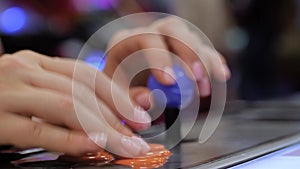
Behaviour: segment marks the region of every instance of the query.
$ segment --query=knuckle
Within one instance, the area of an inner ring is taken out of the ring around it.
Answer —
[[[16,56],[12,55],[6,55],[2,57],[0,63],[0,68],[1,70],[5,70],[10,71],[21,67],[24,66],[21,62]]]
[[[67,112],[74,112],[74,105],[73,98],[68,96],[61,96],[61,98],[59,98],[59,108]]]
[[[38,139],[36,138],[41,138],[43,134],[43,129],[41,125],[37,123],[33,123],[31,126],[31,129],[33,138]]]
[[[20,51],[19,51],[13,54],[13,56],[21,57],[26,59],[29,60],[37,62],[40,62],[41,58],[42,57],[44,56],[40,54],[30,50],[22,50]]]
[[[11,57],[11,54],[3,54],[0,58],[0,59],[8,57]]]
[[[16,139],[12,139],[11,142],[14,146],[21,148],[27,148],[33,146],[39,146],[37,145],[36,145],[39,141],[42,136],[43,132],[42,126],[40,124],[36,123],[26,123],[19,125],[18,128],[19,131],[23,131],[23,134],[21,134],[28,137],[23,140]]]
[[[36,53],[30,50],[21,50],[19,51],[14,53],[13,55],[25,56],[29,56],[36,55]]]
[[[74,139],[73,135],[71,131],[68,131],[66,137],[66,143],[71,143],[75,140]]]
[[[51,57],[51,59],[56,60],[61,60],[61,57],[55,56],[53,57]]]

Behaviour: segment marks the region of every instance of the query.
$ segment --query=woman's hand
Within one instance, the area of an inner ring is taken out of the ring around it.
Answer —
[[[169,51],[179,56],[190,69],[197,83],[200,95],[203,97],[209,96],[211,92],[210,85],[210,81],[208,76],[208,72],[212,73],[212,75],[221,81],[226,81],[230,76],[230,72],[223,57],[203,43],[199,35],[189,30],[185,23],[178,19],[173,17],[167,17],[157,21],[148,27],[138,28],[134,30],[124,30],[117,33],[115,35],[109,43],[107,55],[107,62],[104,71],[108,76],[112,77],[116,69],[123,60],[135,52],[145,49],[158,49],[157,51],[153,50],[148,53],[145,52],[148,62],[150,66],[154,66],[168,73],[156,69],[152,69],[151,72],[159,82],[166,85],[170,85],[175,83],[174,79],[168,75],[172,75],[172,63],[171,56],[166,53],[158,52],[161,51]],[[130,93],[135,102],[147,109],[150,105],[149,97],[150,91],[144,87],[139,86],[137,87],[132,87]],[[207,69],[206,71],[202,62],[206,62]],[[219,64],[218,59],[221,59],[222,65]],[[156,56],[159,55],[159,59],[152,56]]]
[[[116,154],[124,156],[134,156],[143,154],[149,150],[149,146],[141,139],[135,136],[126,126],[122,125],[119,119],[115,114],[117,110],[114,106],[110,91],[112,83],[105,75],[88,66],[80,61],[76,62],[70,59],[54,58],[49,57],[30,51],[21,51],[10,55],[11,54],[7,54],[0,57],[0,144],[11,144],[21,148],[38,147],[42,147],[48,150],[62,152],[73,155],[97,151],[102,147]],[[121,104],[125,115],[133,121],[127,120],[133,129],[143,129],[149,127],[151,120],[147,112],[136,106],[132,106],[129,100],[121,89],[117,90],[119,98],[123,100]],[[98,107],[90,104],[91,102],[88,97],[96,93],[96,100]],[[78,119],[79,116],[88,118],[85,119]],[[89,125],[84,128],[81,124]],[[95,84],[95,87],[91,82],[92,80]],[[74,72],[76,67],[76,77]],[[74,91],[78,93],[75,96]]]

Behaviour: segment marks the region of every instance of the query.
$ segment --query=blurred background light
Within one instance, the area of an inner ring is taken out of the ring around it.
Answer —
[[[112,9],[117,6],[118,2],[118,0],[73,0],[73,6],[74,6],[76,10],[83,12],[89,12],[95,10],[108,10]]]
[[[0,16],[0,28],[2,32],[9,34],[14,33],[21,30],[25,25],[27,20],[27,16],[25,11],[22,8],[18,7],[10,7],[2,12]]]
[[[108,10],[113,8],[117,6],[118,2],[118,0],[91,0],[91,4],[97,8],[100,9],[104,10]]]
[[[243,29],[239,27],[235,26],[236,27],[233,27],[228,30],[227,31],[225,35],[225,39],[227,48],[233,52],[239,52],[245,49],[249,42],[249,37],[246,31]]]

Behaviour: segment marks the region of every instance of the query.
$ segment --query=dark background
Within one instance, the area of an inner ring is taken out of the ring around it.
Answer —
[[[196,25],[207,34],[216,47],[227,59],[232,72],[232,77],[228,84],[229,99],[259,100],[281,98],[297,94],[300,88],[300,0],[200,0],[181,1],[177,0],[172,1],[168,0],[66,0],[29,0],[25,1],[17,0],[0,0],[0,34],[5,53],[11,53],[24,49],[30,49],[51,56],[71,57],[76,58],[84,42],[99,28],[106,23],[124,15],[138,12],[151,11],[165,12],[183,17]]]

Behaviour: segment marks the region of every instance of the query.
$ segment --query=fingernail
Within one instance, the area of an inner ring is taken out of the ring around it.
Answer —
[[[142,146],[139,141],[132,139],[132,137],[122,136],[121,138],[121,142],[122,146],[126,152],[127,151],[130,154],[134,156],[135,156],[139,155],[142,149]]]
[[[150,145],[149,147],[148,143],[145,142],[142,138],[137,136],[133,136],[132,139],[137,140],[135,141],[139,142],[142,147],[141,153],[144,154],[145,154],[150,151]]]
[[[153,144],[149,144],[150,148],[150,152],[153,152],[165,150],[166,148],[164,145],[160,144],[155,144],[151,143]]]
[[[231,75],[230,70],[227,65],[223,65],[223,69],[225,76],[225,80],[227,80],[230,76]]]
[[[202,97],[204,97],[209,96],[211,92],[209,79],[207,78],[202,79],[198,84],[199,84],[199,92]]]
[[[151,119],[150,115],[142,108],[138,106],[137,105],[134,109],[134,121],[140,123],[151,123],[152,120]]]
[[[93,133],[89,133],[88,135],[90,139],[91,140],[96,144],[102,148],[105,148],[106,147],[107,139],[107,134],[106,134],[102,132],[98,133],[96,132],[91,132]]]
[[[164,70],[164,77],[165,81],[171,84],[174,84],[175,82],[175,74],[172,68],[170,67],[165,67]]]
[[[197,61],[198,62],[195,62],[192,66],[192,70],[195,76],[196,80],[198,80],[198,81],[202,79],[203,77],[203,73],[204,75],[203,70],[204,72],[203,67],[201,63]]]

